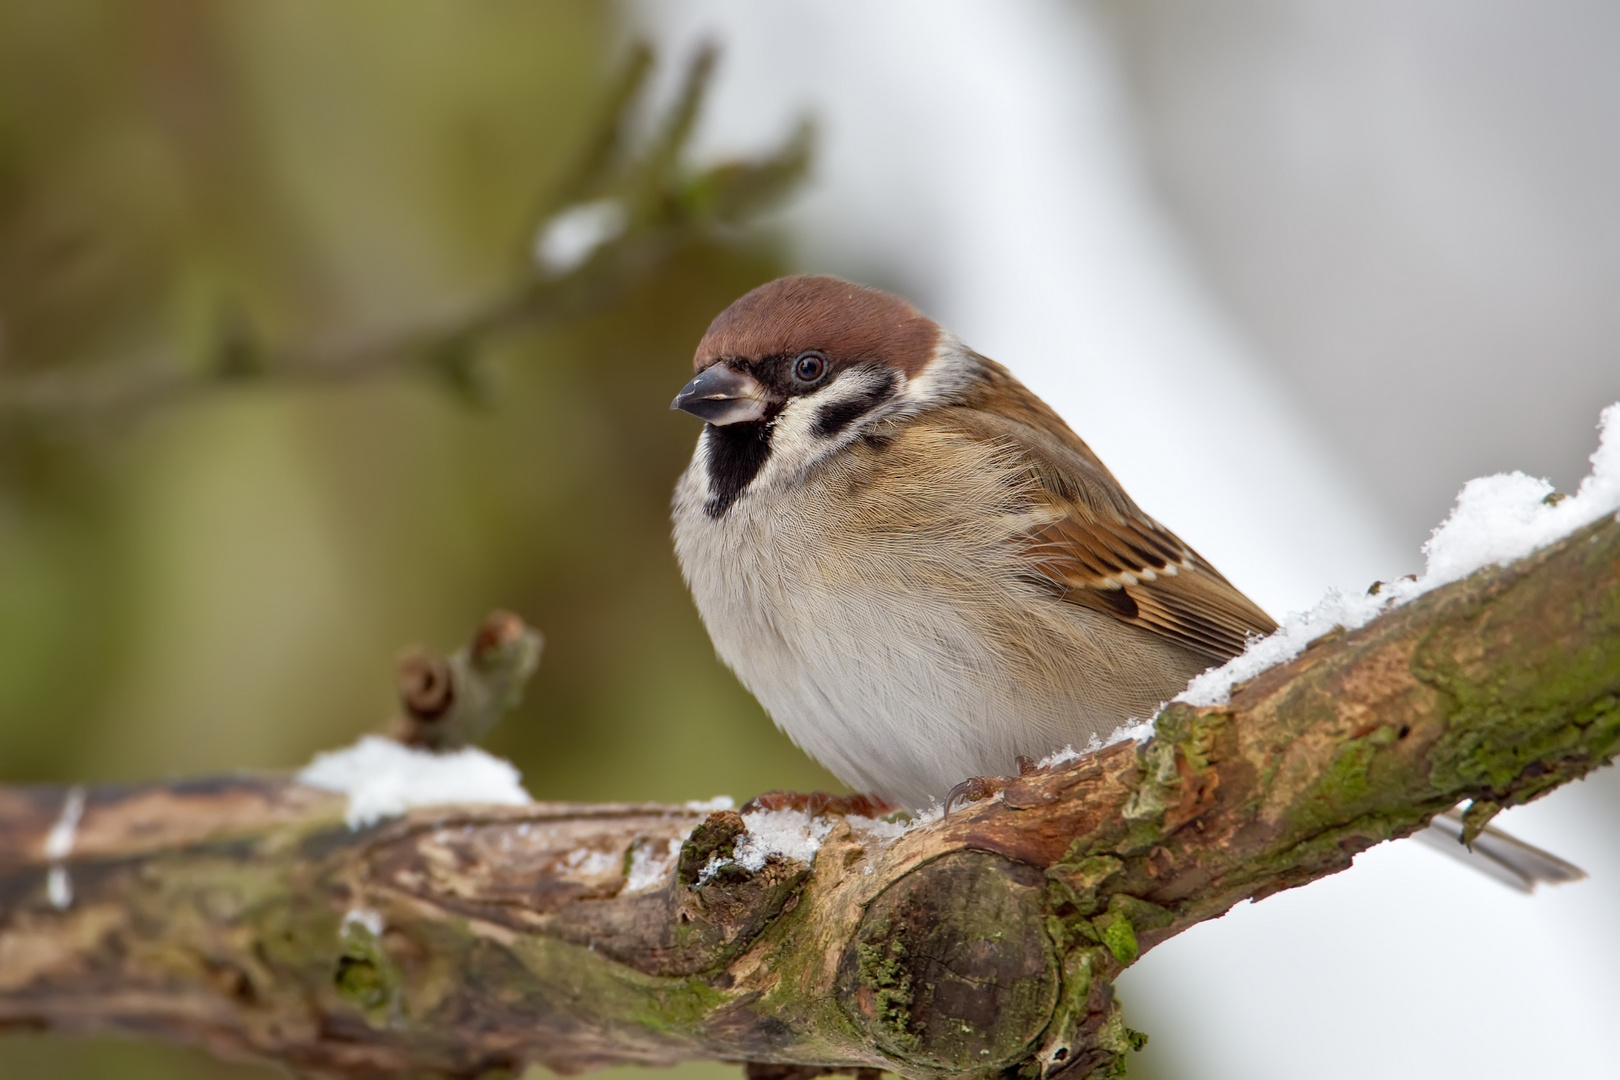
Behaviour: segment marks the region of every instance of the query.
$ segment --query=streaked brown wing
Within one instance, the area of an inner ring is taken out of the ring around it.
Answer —
[[[1052,495],[1051,510],[1057,517],[1029,535],[1026,549],[1032,570],[1051,583],[1066,601],[1088,606],[1170,639],[1215,661],[1223,662],[1243,651],[1248,637],[1267,634],[1276,628],[1274,621],[1173,534],[1146,517],[1101,518],[1086,507]]]
[[[1212,660],[1224,662],[1244,650],[1247,638],[1275,631],[1276,623],[1188,546],[1141,511],[1087,445],[1050,408],[999,365],[982,357],[983,383],[960,407],[941,410],[933,420],[1003,448],[1028,469],[1034,488],[1032,514],[1039,523],[1023,540],[1033,574],[1052,586],[1066,601],[1087,606],[1176,642]]]

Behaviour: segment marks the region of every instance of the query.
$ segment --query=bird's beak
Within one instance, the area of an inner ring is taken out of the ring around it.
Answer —
[[[762,420],[765,416],[767,405],[766,394],[760,383],[750,375],[733,369],[722,363],[716,363],[692,379],[673,400],[671,408],[685,411],[715,425],[725,425]]]

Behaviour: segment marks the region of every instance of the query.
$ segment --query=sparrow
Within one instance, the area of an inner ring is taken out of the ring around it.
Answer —
[[[831,277],[793,275],[746,293],[716,318],[696,348],[694,376],[672,405],[707,421],[674,497],[674,541],[679,563],[718,654],[794,742],[847,784],[915,809],[943,800],[963,778],[1014,774],[1019,758],[1036,759],[1151,715],[1200,671],[1235,656],[1277,624],[1196,552],[1139,508],[1095,454],[1052,409],[999,364],[981,355],[898,297]]]
[[[945,803],[976,779],[1016,774],[1023,764],[1153,715],[1200,671],[1230,659],[1277,624],[1200,555],[1138,506],[1095,454],[1050,407],[1008,372],[896,296],[832,277],[791,275],[750,290],[715,318],[694,353],[695,374],[671,404],[706,421],[690,464],[677,483],[673,501],[674,544],[679,564],[719,656],[794,742],[851,787],[914,809]],[[1572,880],[1580,870],[1507,837],[1497,859],[1526,880]]]

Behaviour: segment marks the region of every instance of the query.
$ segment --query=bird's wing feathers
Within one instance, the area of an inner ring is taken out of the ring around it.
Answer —
[[[1033,530],[1023,548],[1033,570],[1051,583],[1065,600],[1093,608],[1167,638],[1221,663],[1243,651],[1248,637],[1272,632],[1276,624],[1182,541],[1146,517],[1102,521],[1086,507],[1053,496],[1048,506],[1054,520]]]
[[[1092,608],[1175,642],[1220,663],[1242,652],[1248,638],[1275,631],[1276,623],[1181,540],[1141,511],[1084,442],[1048,407],[997,365],[985,361],[989,378],[977,402],[971,398],[940,419],[975,438],[987,440],[1006,450],[1031,476],[1029,513],[1037,524],[1019,540],[1033,575],[1069,602]]]

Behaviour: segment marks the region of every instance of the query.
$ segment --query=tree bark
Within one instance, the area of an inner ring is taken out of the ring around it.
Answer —
[[[539,804],[519,808],[439,807],[355,831],[343,824],[344,799],[276,777],[236,777],[124,788],[0,788],[0,1025],[70,1032],[115,1031],[197,1042],[225,1055],[263,1057],[315,1076],[472,1076],[538,1061],[560,1072],[697,1058],[889,1069],[914,1078],[961,1074],[1081,1077],[1115,1069],[1140,1037],[1125,1026],[1111,987],[1140,953],[1231,907],[1347,868],[1357,851],[1418,829],[1434,814],[1471,799],[1470,826],[1609,762],[1620,745],[1620,525],[1608,518],[1510,567],[1489,570],[1391,611],[1358,632],[1334,634],[1236,691],[1227,707],[1166,709],[1147,744],[1124,744],[1010,781],[1004,794],[887,840],[836,813],[812,865],[775,855],[754,872],[724,862],[746,824],[739,814],[654,805]]]

